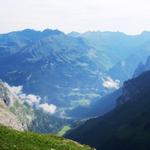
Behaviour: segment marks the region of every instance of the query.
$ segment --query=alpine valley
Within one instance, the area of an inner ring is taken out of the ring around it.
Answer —
[[[45,29],[44,31],[38,31],[31,29],[24,29],[26,30],[12,32],[5,34],[0,34],[0,149],[6,150],[9,149],[15,150],[19,149],[56,150],[95,150],[93,149],[102,150],[150,150],[150,129],[149,127],[150,107],[150,32],[146,31],[138,35],[129,35],[119,32],[101,32],[99,31],[82,33],[72,32],[67,34],[58,30]],[[71,139],[67,140],[61,136]],[[72,140],[82,143],[82,145]]]

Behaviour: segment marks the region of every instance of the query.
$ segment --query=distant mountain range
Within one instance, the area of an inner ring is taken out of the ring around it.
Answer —
[[[25,93],[30,94],[34,94],[40,96],[43,102],[55,105],[63,111],[65,116],[66,110],[75,110],[81,106],[88,106],[92,102],[99,99],[109,93],[120,87],[124,81],[132,77],[133,73],[139,62],[144,61],[150,52],[149,46],[150,36],[150,32],[143,32],[141,35],[131,36],[118,32],[89,32],[81,34],[79,33],[74,33],[66,34],[58,30],[53,30],[47,29],[43,31],[38,31],[27,29],[26,30],[8,33],[8,34],[0,34],[0,78],[11,85],[17,86],[22,85]]]
[[[1,69],[0,74],[0,78],[12,85],[23,85],[24,89],[26,93],[32,93],[38,95],[42,97],[43,101],[47,101],[54,104],[58,106],[69,106],[74,107],[74,105],[78,105],[81,103],[89,103],[91,98],[99,96],[99,89],[102,88],[102,80],[98,80],[99,70],[104,70],[104,67],[96,62],[97,59],[92,54],[92,48],[85,43],[83,39],[70,37],[59,31],[45,30],[41,32],[30,30],[25,30],[20,32],[15,32],[5,35],[0,35],[0,43],[3,55],[1,55],[0,64]],[[14,47],[11,46],[14,45]]]
[[[120,32],[112,32],[106,31],[108,32],[102,32],[98,31],[96,32],[87,32],[82,34],[74,32],[70,33],[69,35],[71,36],[84,38],[89,45],[93,46],[96,50],[96,54],[102,61],[102,62],[107,70],[108,70],[107,74],[111,76],[114,79],[119,79],[120,81],[124,81],[132,77],[132,75],[135,69],[141,60],[142,61],[146,59],[150,52],[150,48],[149,44],[150,40],[150,32],[145,31],[138,35],[131,36]]]

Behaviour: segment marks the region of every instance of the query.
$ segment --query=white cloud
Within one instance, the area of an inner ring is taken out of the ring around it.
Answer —
[[[103,79],[103,86],[108,89],[118,89],[120,84],[120,81],[118,80],[114,80],[110,77],[105,77],[107,78]]]
[[[19,97],[22,101],[26,102],[31,106],[36,105],[34,104],[39,104],[40,103],[41,97],[36,95],[30,94],[25,94],[23,91],[23,86],[19,85],[21,86],[11,86],[6,83],[5,82],[5,86],[7,86],[7,87],[11,93],[15,96],[15,95]]]
[[[39,109],[40,108],[41,109],[45,112],[53,114],[56,112],[57,107],[55,105],[46,103],[43,104],[42,101],[41,97],[36,95],[30,94],[28,95],[24,93],[22,93],[19,95],[23,101],[27,103],[31,106],[37,106],[34,108]]]
[[[57,108],[56,106],[52,104],[44,103],[45,104],[40,104],[39,107],[40,108],[45,112],[47,112],[53,114],[56,112]]]
[[[31,107],[36,106],[35,108],[38,109],[40,108],[41,109],[45,112],[52,114],[54,114],[56,112],[57,108],[55,105],[46,103],[41,103],[42,101],[41,97],[37,95],[31,94],[27,94],[23,92],[23,86],[10,86],[9,84],[5,83],[3,84],[8,88],[12,95],[8,95],[10,96],[11,103],[10,101],[11,105],[14,103],[13,98],[14,100],[13,96],[14,97],[19,100],[22,100],[18,102],[24,103],[25,102],[31,106]]]
[[[27,103],[32,106],[33,105],[39,105],[41,98],[41,97],[31,94],[28,95],[27,94],[25,98]]]
[[[16,86],[11,86],[8,84],[4,82],[5,83],[3,83],[5,87],[9,90],[9,96],[8,94],[9,98],[9,105],[12,106],[16,100],[19,100],[18,95],[19,94],[20,94],[22,90],[22,86],[14,87]],[[7,93],[7,90],[6,91]],[[20,102],[21,102],[21,101],[20,100]]]
[[[22,93],[23,87],[24,86],[11,86],[6,83],[4,83],[7,88],[8,88],[10,92],[18,95]]]

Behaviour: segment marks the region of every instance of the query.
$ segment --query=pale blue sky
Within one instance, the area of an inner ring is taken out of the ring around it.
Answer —
[[[16,30],[20,30],[26,28],[31,28],[39,30],[46,28],[58,29],[67,32],[73,31],[84,32],[90,30],[94,30],[107,31],[105,30],[114,31],[120,31],[124,32],[128,34],[137,34],[145,30],[150,30],[150,0],[0,0],[0,33]]]

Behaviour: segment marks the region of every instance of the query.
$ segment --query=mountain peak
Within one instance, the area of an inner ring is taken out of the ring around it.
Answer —
[[[144,31],[140,34],[143,35],[150,34],[150,31]]]
[[[73,31],[67,34],[70,36],[75,37],[79,37],[80,35],[80,33]]]
[[[56,29],[54,30],[49,29],[45,29],[45,31],[44,29],[42,33],[45,35],[51,35],[64,34],[64,33]]]
[[[138,76],[144,72],[150,70],[150,56],[149,56],[146,61],[144,65],[141,61],[141,64],[140,62],[134,73],[133,77],[137,77]]]

